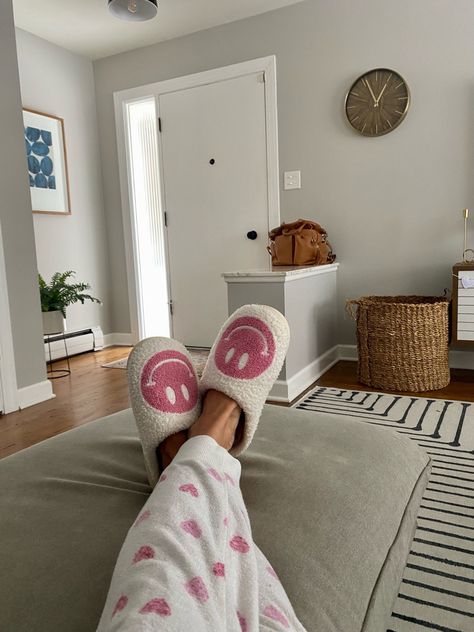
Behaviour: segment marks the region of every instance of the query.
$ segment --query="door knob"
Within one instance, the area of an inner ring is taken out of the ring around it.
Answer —
[[[258,235],[257,236],[257,232],[254,230],[252,230],[247,233],[247,238],[251,240],[256,240]]]

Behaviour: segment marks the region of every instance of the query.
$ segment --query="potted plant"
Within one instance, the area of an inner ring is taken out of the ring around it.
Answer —
[[[66,331],[66,307],[77,302],[83,303],[87,300],[101,304],[100,300],[84,292],[90,289],[90,285],[82,282],[78,283],[73,283],[67,282],[75,276],[75,271],[67,271],[62,273],[56,272],[52,277],[50,283],[46,283],[41,274],[38,275],[41,306],[43,321],[43,330],[45,335],[58,333],[62,333]]]

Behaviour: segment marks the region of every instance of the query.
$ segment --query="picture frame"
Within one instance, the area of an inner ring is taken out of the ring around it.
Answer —
[[[23,108],[24,137],[32,207],[33,213],[40,214],[71,215],[70,193],[65,136],[64,129],[64,120],[59,117],[28,108]]]

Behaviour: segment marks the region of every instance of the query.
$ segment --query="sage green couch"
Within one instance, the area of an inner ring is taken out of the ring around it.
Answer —
[[[397,591],[415,526],[415,519],[429,470],[429,457],[410,441],[392,431],[353,420],[267,405],[255,441],[242,459],[243,468],[242,489],[248,507],[256,542],[272,562],[308,632],[384,632]],[[0,587],[0,629],[5,632],[94,632],[99,618],[117,555],[129,527],[150,493],[131,411],[127,410],[63,434],[0,461]]]

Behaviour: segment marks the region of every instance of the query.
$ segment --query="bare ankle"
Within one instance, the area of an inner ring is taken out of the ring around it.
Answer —
[[[207,435],[213,438],[219,445],[227,450],[231,449],[234,443],[236,431],[238,426],[241,413],[241,409],[236,402],[224,394],[214,390],[209,390],[205,397],[202,414],[199,418],[191,427],[188,432],[189,437],[201,435]]]
[[[165,469],[173,460],[179,450],[188,438],[188,433],[185,431],[181,431],[166,438],[156,449],[156,454],[161,470]]]

